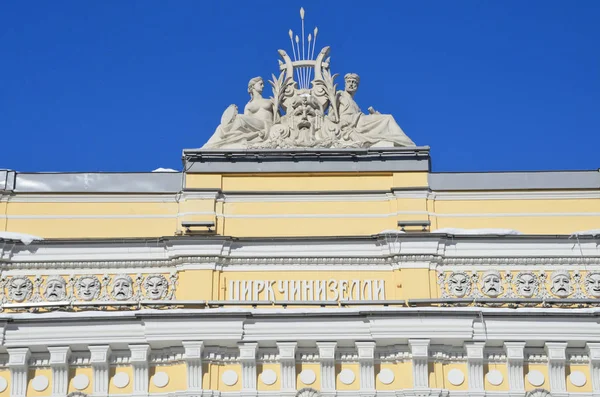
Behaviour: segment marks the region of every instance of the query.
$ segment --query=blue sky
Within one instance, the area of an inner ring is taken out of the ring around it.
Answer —
[[[253,76],[268,77],[277,70],[277,48],[289,50],[288,29],[299,30],[299,7],[306,8],[306,29],[319,26],[318,46],[331,45],[333,73],[359,72],[362,81],[356,99],[365,112],[370,104],[383,113],[390,113],[418,145],[430,145],[434,171],[474,171],[596,169],[600,167],[600,1],[505,0],[323,1],[168,1],[144,0],[62,1],[8,2],[0,3],[0,135],[2,146],[0,167],[22,171],[148,171],[158,167],[181,168],[181,149],[201,147],[214,131],[225,108],[233,102],[242,108],[247,101],[246,83]]]

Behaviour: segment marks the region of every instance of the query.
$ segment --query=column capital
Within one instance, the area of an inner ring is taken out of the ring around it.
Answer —
[[[335,360],[335,353],[337,345],[337,342],[332,342],[328,341],[326,342],[316,342],[319,352],[319,357],[320,359],[324,359]]]
[[[256,356],[258,349],[258,343],[256,342],[242,342],[238,344],[240,355],[240,360],[250,360],[254,361],[256,360]]]
[[[408,341],[411,352],[413,358],[428,358],[429,354],[428,350],[430,343],[430,339],[409,339]]]
[[[204,347],[204,341],[183,341],[182,344],[184,348],[184,360],[201,360]]]
[[[373,341],[355,341],[355,345],[357,349],[358,355],[359,360],[373,360],[374,358],[375,349],[376,343]]]
[[[504,349],[508,360],[524,360],[524,350],[527,342],[504,342]]]
[[[60,347],[48,347],[48,351],[50,352],[50,365],[53,366],[59,365],[62,366],[68,365],[69,358],[70,356],[71,350],[69,346],[62,346]]]
[[[110,345],[91,345],[87,347],[91,354],[90,361],[92,365],[103,364],[108,364],[110,359],[111,349]]]
[[[297,342],[276,342],[277,348],[278,348],[279,358],[281,360],[295,360],[295,356],[297,348]]]
[[[136,344],[134,345],[128,345],[131,353],[131,357],[130,362],[133,364],[148,364],[149,354],[151,349],[149,344]]]
[[[590,342],[586,343],[586,350],[588,353],[590,361],[600,361],[600,343],[588,343]]]
[[[467,342],[466,344],[465,342],[465,347],[467,355],[467,360],[483,360],[484,358],[484,352],[485,342]]]
[[[566,361],[566,354],[567,342],[545,342],[545,348],[548,359],[548,361]]]
[[[31,353],[28,347],[25,348],[8,348],[7,351],[9,355],[8,366],[9,368],[22,367],[27,367]]]

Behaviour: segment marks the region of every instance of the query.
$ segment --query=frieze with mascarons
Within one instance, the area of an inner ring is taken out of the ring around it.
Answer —
[[[303,41],[290,30],[289,35],[293,49],[291,57],[285,50],[279,50],[279,75],[269,80],[273,94],[269,99],[262,96],[266,81],[260,76],[249,79],[247,89],[250,99],[241,114],[236,104],[230,105],[222,115],[220,125],[202,149],[257,149],[334,148],[403,147],[415,146],[413,141],[401,129],[392,115],[382,114],[371,106],[365,114],[354,100],[361,80],[357,73],[347,73],[344,77],[344,90],[337,90],[336,75],[330,73],[330,47],[324,47],[315,55],[318,30],[316,27]],[[304,10],[301,9],[302,29],[304,33]]]

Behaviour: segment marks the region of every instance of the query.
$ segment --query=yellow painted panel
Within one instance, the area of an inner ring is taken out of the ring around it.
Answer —
[[[118,237],[149,237],[170,236],[174,235],[178,225],[176,217],[171,218],[145,218],[121,219],[9,219],[7,230],[32,234],[47,238],[95,238]]]
[[[541,372],[544,376],[544,383],[540,386],[534,386],[528,381],[526,377],[524,383],[525,385],[525,391],[529,391],[533,390],[537,388],[541,388],[549,390],[549,379],[547,365],[545,364],[529,364],[525,363],[524,366],[524,371],[525,377],[531,371],[536,370]]]
[[[260,391],[276,391],[281,389],[281,383],[280,364],[267,363],[263,364],[257,364],[257,376],[258,374],[257,389]],[[277,378],[275,383],[271,385],[267,385],[263,382],[261,378],[261,374],[267,370],[273,370],[277,374]]]
[[[396,199],[397,207],[397,211],[401,212],[406,211],[427,211],[427,199],[407,198],[400,198]],[[428,214],[417,214],[420,216],[426,218]],[[406,216],[406,214],[399,215],[402,217]]]
[[[491,363],[484,366],[484,386],[485,390],[490,391],[506,391],[510,390],[508,382],[508,373],[507,368],[505,364]],[[492,385],[487,379],[487,375],[491,370],[496,370],[500,372],[503,376],[503,382],[499,385]]]
[[[437,228],[453,227],[460,228],[506,228],[515,229],[527,234],[570,234],[578,230],[587,230],[596,228],[600,221],[600,216],[566,216],[562,217],[550,216],[546,217],[538,216],[533,217],[529,216],[518,217],[514,216],[506,217],[480,217],[471,216],[467,217],[441,217],[437,218]]]
[[[328,215],[343,215],[348,214],[352,215],[371,214],[375,216],[395,216],[390,210],[390,203],[387,201],[366,201],[356,202],[350,201],[346,202],[342,201],[330,202],[322,201],[324,202],[271,202],[225,203],[224,210],[225,216],[232,215],[240,215],[244,216],[255,215],[266,215],[286,217],[288,215],[302,215],[302,214],[327,216]]]
[[[227,175],[223,176],[223,191],[262,191],[266,192],[271,191],[354,191],[361,190],[365,191],[382,190],[390,190],[393,182],[392,175],[388,173],[317,174],[303,173],[302,174],[246,175],[241,176]]]
[[[567,388],[567,392],[581,392],[592,393],[592,383],[590,371],[588,365],[571,365],[566,367],[566,373],[567,377],[566,382]],[[576,371],[582,372],[586,377],[587,381],[583,386],[579,387],[572,384],[570,380],[570,376],[571,372],[575,372]]]
[[[133,391],[133,368],[129,366],[122,366],[118,367],[114,367],[110,368],[109,375],[109,395],[116,394],[131,394]],[[129,377],[129,381],[128,385],[122,388],[116,387],[113,382],[113,379],[116,374],[122,372],[126,373]]]
[[[177,214],[177,203],[173,202],[159,202],[155,203],[139,202],[98,202],[80,203],[74,202],[43,203],[11,202],[8,206],[8,215],[76,215],[80,216],[85,215],[146,215]]]
[[[52,374],[51,369],[37,369],[33,370],[28,370],[28,380],[27,391],[26,393],[27,397],[50,396],[52,393]],[[36,391],[32,386],[33,379],[37,376],[46,376],[49,382],[48,386],[45,390],[41,391]]]
[[[8,370],[0,370],[0,376],[4,378],[7,382],[7,386],[5,390],[1,392],[0,393],[0,397],[7,397],[10,395],[11,381],[10,371]]]
[[[444,383],[444,387],[450,390],[468,390],[467,365],[466,363],[450,363],[448,364],[444,364],[443,367],[444,376],[443,379]],[[448,380],[448,374],[452,369],[457,369],[463,372],[465,376],[464,382],[460,385],[455,386],[451,384]]]
[[[213,270],[190,270],[185,271],[179,272],[179,276],[176,294],[176,298],[179,300],[219,300],[218,292],[213,289]]]
[[[224,392],[233,391],[237,391],[241,390],[242,385],[241,372],[241,366],[238,364],[228,364],[230,365],[217,366],[218,370],[218,390]],[[222,379],[222,375],[226,370],[231,370],[237,373],[238,377],[237,383],[231,386],[226,386]]]
[[[187,390],[187,370],[185,364],[175,364],[177,365],[161,366],[156,366],[149,369],[150,382],[149,383],[149,393],[163,393]],[[169,377],[169,382],[165,387],[161,388],[158,387],[154,384],[153,379],[157,372],[165,372]]]
[[[412,363],[408,362],[401,362],[399,363],[383,363],[375,365],[376,385],[376,390],[388,390],[409,389],[413,389],[412,368]],[[394,381],[390,384],[387,385],[381,382],[377,376],[382,369],[390,369],[394,374]]]
[[[297,388],[300,389],[306,387],[312,388],[316,390],[320,390],[320,365],[313,363],[302,363],[296,364],[297,384]],[[303,370],[311,370],[315,373],[316,377],[315,382],[311,384],[306,384],[301,381],[300,375]]]
[[[428,187],[428,172],[424,171],[425,172],[398,172],[393,174],[393,187]]]
[[[242,237],[283,236],[345,236],[377,234],[386,229],[397,229],[397,222],[396,217],[369,218],[365,217],[335,217],[331,218],[237,218],[228,218],[225,223],[223,234]]]
[[[403,269],[400,271],[401,299],[405,299],[430,298],[430,273],[429,269]]]
[[[211,189],[221,189],[222,185],[222,176],[219,174],[193,174],[187,173],[185,176],[185,184],[186,188],[190,189],[194,188]]]
[[[218,370],[217,365],[213,363],[207,364],[206,363],[202,365],[202,377],[203,375],[202,384],[204,389],[208,389],[213,390],[218,388]]]
[[[350,363],[335,364],[336,378],[336,388],[341,391],[348,390],[356,390],[360,389],[360,382],[359,375],[360,373],[358,364]],[[349,385],[342,383],[340,379],[340,372],[345,369],[349,369],[354,373],[355,377],[354,382]]]
[[[91,395],[93,391],[93,371],[91,367],[71,367],[69,370],[69,378],[68,393],[79,391],[87,394]],[[89,383],[86,388],[81,390],[77,389],[73,386],[73,378],[76,376],[81,374],[85,375],[89,378]]]
[[[442,362],[429,362],[428,365],[429,384],[431,388],[445,388],[445,377],[444,370]]]
[[[542,213],[546,212],[550,213],[565,212],[600,212],[600,199],[563,199],[517,200],[513,199],[511,200],[466,200],[462,201],[456,200],[436,200],[435,208],[438,213],[452,214],[455,213],[521,213],[525,212]]]

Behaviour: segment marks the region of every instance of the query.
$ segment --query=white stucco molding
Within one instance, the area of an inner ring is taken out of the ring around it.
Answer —
[[[8,363],[11,378],[10,387],[10,397],[26,397],[28,377],[28,363],[31,353],[29,348],[8,348],[7,351],[9,356]]]
[[[375,377],[374,366],[375,348],[376,344],[375,341],[356,341],[355,344],[358,354],[359,368],[360,374],[359,378],[361,395],[367,397],[375,395]]]
[[[592,384],[592,390],[595,395],[600,395],[600,343],[593,343],[589,342],[586,344],[586,348],[589,358],[590,373]]]
[[[131,354],[130,362],[133,368],[133,396],[144,396],[148,394],[149,386],[149,356],[151,349],[149,344],[138,344],[134,345],[129,345],[129,347]]]
[[[104,397],[108,395],[109,383],[109,366],[111,351],[110,345],[91,345],[87,347],[91,353],[90,358],[90,363],[92,367],[93,382],[92,380],[93,388],[92,396]]]
[[[186,364],[187,374],[187,387],[189,391],[198,392],[202,390],[202,358],[204,347],[204,341],[184,341],[182,342],[184,349],[184,360]]]
[[[468,387],[469,395],[477,396],[481,395],[481,396],[485,395],[483,366],[484,364],[484,352],[485,342],[469,342],[464,344],[467,355]]]
[[[550,384],[550,391],[553,396],[559,396],[567,394],[566,383],[566,354],[567,342],[545,342],[545,348],[548,359],[548,369]]]
[[[524,376],[524,349],[527,342],[516,342],[510,341],[508,342],[504,342],[504,349],[507,359],[508,382],[510,391],[520,396],[525,391]]]
[[[255,396],[257,392],[257,374],[256,357],[258,350],[258,343],[254,342],[241,342],[239,345],[239,359],[242,369],[242,396]]]
[[[325,341],[317,341],[317,345],[319,353],[320,370],[321,374],[320,378],[321,380],[321,392],[322,396],[335,396],[336,392],[336,384],[335,363],[337,342]]]
[[[61,346],[59,347],[48,347],[48,351],[50,352],[50,364],[52,372],[52,397],[65,397],[68,391],[69,373],[69,361],[71,350],[69,346]]]
[[[297,342],[276,342],[278,350],[281,376],[281,396],[294,396],[296,393],[296,360]]]
[[[411,351],[413,372],[413,385],[414,389],[429,388],[429,383],[428,367],[430,339],[409,339],[408,343]]]

